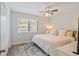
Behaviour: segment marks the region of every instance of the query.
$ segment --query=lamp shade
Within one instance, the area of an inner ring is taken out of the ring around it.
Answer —
[[[49,25],[48,26],[47,24],[46,29],[52,29],[53,27]]]
[[[49,33],[52,29],[53,27],[49,25],[47,25],[46,28],[46,33]]]

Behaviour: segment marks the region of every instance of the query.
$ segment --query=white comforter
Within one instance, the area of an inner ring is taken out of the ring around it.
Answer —
[[[36,44],[43,50],[48,54],[51,55],[57,55],[56,48],[67,44],[75,40],[74,39],[73,37],[63,36],[58,36],[47,34],[38,34],[40,35],[35,35],[32,40],[35,44]]]

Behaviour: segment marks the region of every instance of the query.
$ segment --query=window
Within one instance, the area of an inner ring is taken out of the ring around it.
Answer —
[[[28,19],[18,19],[18,33],[24,32],[28,32]]]
[[[37,20],[33,19],[18,19],[18,33],[29,32],[37,32]]]

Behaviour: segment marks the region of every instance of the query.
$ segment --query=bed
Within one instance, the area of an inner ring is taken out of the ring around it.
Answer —
[[[74,37],[64,36],[59,36],[47,34],[37,34],[39,35],[35,35],[32,39],[33,42],[37,45],[43,50],[45,51],[43,52],[45,52],[51,56],[56,56],[57,55],[56,48],[59,47],[60,47],[67,44],[73,42],[74,40],[75,42]]]

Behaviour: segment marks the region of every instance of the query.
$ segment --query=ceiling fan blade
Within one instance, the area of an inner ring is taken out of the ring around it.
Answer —
[[[49,13],[49,11],[40,11],[40,13]]]
[[[44,11],[39,11],[40,13],[44,13]]]
[[[53,15],[53,13],[49,13],[52,15]]]
[[[40,11],[41,14],[43,11]]]
[[[53,9],[55,10],[51,10],[51,12],[55,12],[59,10],[57,9]]]

